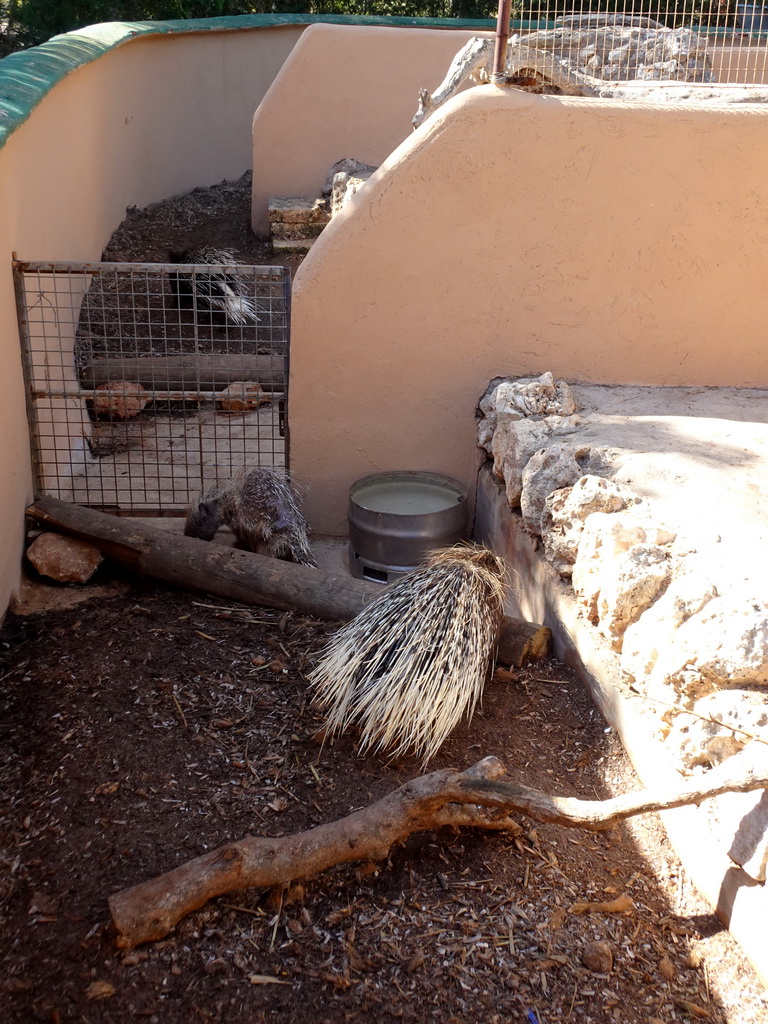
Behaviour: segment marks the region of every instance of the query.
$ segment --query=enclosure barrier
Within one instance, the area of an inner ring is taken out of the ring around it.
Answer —
[[[36,496],[54,496],[99,509],[134,515],[181,515],[195,492],[224,482],[241,466],[287,469],[286,417],[289,334],[289,271],[283,267],[182,264],[14,262],[14,271],[27,392]],[[211,303],[221,302],[222,284],[236,305],[228,315]]]

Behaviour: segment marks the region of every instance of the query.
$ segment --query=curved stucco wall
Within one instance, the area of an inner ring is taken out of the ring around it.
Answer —
[[[297,24],[259,30],[155,35],[132,39],[130,26],[106,26],[70,36],[0,63],[2,77],[0,127],[11,130],[0,150],[0,260],[0,400],[2,435],[0,452],[0,617],[18,581],[23,541],[24,509],[32,496],[29,444],[11,266],[14,251],[22,259],[95,260],[130,203],[142,206],[200,185],[238,176],[250,167],[252,113],[305,26]],[[110,49],[116,39],[130,44]],[[67,61],[56,55],[65,46]],[[77,59],[89,61],[77,68]]]
[[[262,15],[190,21],[100,25],[58,37],[30,51],[14,54],[0,62],[0,277],[0,420],[3,442],[0,448],[0,617],[18,581],[23,540],[23,511],[32,496],[29,444],[11,270],[12,253],[23,259],[96,260],[130,204],[139,206],[241,174],[252,165],[252,116],[285,60],[310,23],[422,26],[433,34],[436,23],[472,30],[487,29],[489,22],[435,22],[419,19],[352,18],[344,16]]]
[[[768,358],[765,353],[768,294],[762,284],[768,249],[767,108],[677,108],[525,94],[487,86],[471,90],[451,101],[400,146],[320,237],[297,274],[293,290],[291,408],[293,472],[310,486],[306,504],[315,529],[343,534],[348,486],[366,473],[396,469],[425,469],[446,473],[472,487],[476,468],[474,407],[490,377],[552,370],[556,377],[594,382],[657,385],[768,386]]]
[[[441,82],[456,52],[474,35],[488,35],[475,29],[438,30],[317,24],[308,28],[280,71],[255,114],[253,122],[253,230],[262,235],[268,232],[267,206],[270,195],[317,197],[331,166],[341,158],[350,157],[377,166],[413,132],[411,121],[417,109],[419,88],[434,89]]]

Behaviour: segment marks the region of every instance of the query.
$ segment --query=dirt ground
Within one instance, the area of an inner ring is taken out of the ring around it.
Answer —
[[[171,198],[144,208],[131,207],[126,212],[126,218],[113,234],[103,253],[103,260],[115,262],[167,262],[171,251],[183,251],[203,244],[230,249],[239,261],[246,264],[289,266],[294,272],[303,258],[302,254],[274,256],[270,241],[257,238],[250,228],[252,175],[249,170],[239,180],[225,181],[213,186],[197,188],[182,196]]]
[[[122,587],[65,610],[27,617],[9,616],[0,634],[0,846],[3,863],[0,939],[0,990],[4,1021],[163,1022],[355,1021],[432,1020],[468,1024],[580,1022],[650,1024],[703,1020],[744,1024],[768,1020],[767,996],[733,941],[694,893],[654,817],[593,835],[522,820],[520,836],[447,830],[415,835],[377,868],[345,866],[280,892],[242,891],[217,899],[183,920],[166,940],[127,952],[116,950],[107,904],[108,896],[245,834],[285,835],[336,819],[420,774],[418,763],[357,756],[352,737],[321,748],[313,737],[320,720],[308,704],[305,677],[333,624],[264,609],[240,607],[145,582],[123,581]],[[554,661],[488,683],[481,712],[456,730],[430,767],[467,767],[486,755],[497,754],[519,781],[553,792],[595,798],[637,786],[620,746],[570,672]],[[633,901],[625,912],[580,912],[576,904],[608,902],[621,896]]]

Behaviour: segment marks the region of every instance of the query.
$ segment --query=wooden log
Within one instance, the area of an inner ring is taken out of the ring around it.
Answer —
[[[80,373],[81,384],[86,388],[94,388],[111,380],[124,380],[139,383],[149,390],[178,391],[194,390],[205,391],[219,390],[236,381],[254,381],[266,390],[284,387],[286,378],[284,360],[280,357],[261,355],[194,354],[181,355],[101,358],[93,359]]]
[[[109,904],[119,947],[126,948],[165,937],[180,919],[215,896],[249,887],[268,888],[287,885],[293,880],[317,874],[335,865],[356,861],[378,862],[387,856],[392,846],[418,831],[452,825],[520,832],[520,827],[510,815],[523,814],[540,821],[597,832],[631,816],[693,804],[725,792],[747,792],[767,787],[768,775],[765,764],[746,751],[705,774],[688,780],[671,779],[668,788],[624,794],[602,801],[553,796],[510,780],[500,759],[488,756],[463,773],[445,768],[413,780],[378,801],[338,820],[289,837],[247,837],[215,849],[159,876],[111,896]],[[597,904],[604,909],[632,909],[631,901]],[[582,912],[594,905],[576,904],[571,912]]]
[[[324,619],[346,621],[358,614],[367,603],[382,592],[381,585],[357,580],[345,574],[333,573],[175,534],[131,519],[118,517],[49,497],[43,497],[27,509],[27,515],[41,526],[90,542],[106,557],[142,575],[240,602],[298,611]],[[544,626],[504,617],[497,659],[499,663],[518,667],[547,654],[550,631]]]

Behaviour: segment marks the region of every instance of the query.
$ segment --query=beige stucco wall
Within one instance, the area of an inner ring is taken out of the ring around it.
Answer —
[[[253,116],[253,229],[260,234],[268,233],[267,203],[271,195],[317,196],[333,163],[348,156],[378,166],[413,130],[410,122],[417,109],[419,88],[434,90],[443,78],[455,53],[474,35],[489,35],[465,30],[438,30],[316,24],[308,27]]]
[[[344,533],[347,489],[356,478],[380,470],[421,468],[446,473],[472,487],[476,468],[474,407],[490,377],[551,370],[558,377],[602,383],[768,386],[765,326],[768,321],[768,294],[763,283],[768,250],[768,108],[671,108],[524,94],[488,86],[470,90],[447,104],[393,153],[361,192],[325,230],[298,272],[293,289],[291,407],[293,473],[310,486],[306,505],[315,530]]]
[[[412,133],[411,120],[416,112],[420,87],[433,91],[441,83],[455,54],[472,36],[491,37],[494,33],[463,29],[418,29],[316,24],[307,28],[259,105],[253,117],[253,182],[252,227],[257,234],[267,236],[269,229],[267,208],[270,195],[318,196],[330,167],[342,157],[352,157],[377,166]],[[768,47],[725,47],[712,43],[709,54],[716,79],[722,82],[752,82],[767,79]]]
[[[301,25],[241,31],[180,34],[136,39],[77,69],[51,90],[0,150],[0,354],[0,401],[2,436],[0,452],[0,616],[18,582],[24,527],[23,511],[32,496],[28,434],[11,268],[12,253],[23,259],[98,260],[104,245],[131,203],[141,206],[199,186],[239,176],[251,166],[251,116],[303,29]]]
[[[768,46],[753,46],[734,47],[726,46],[712,46],[709,54],[712,64],[713,72],[717,81],[722,82],[751,84],[768,80]]]

